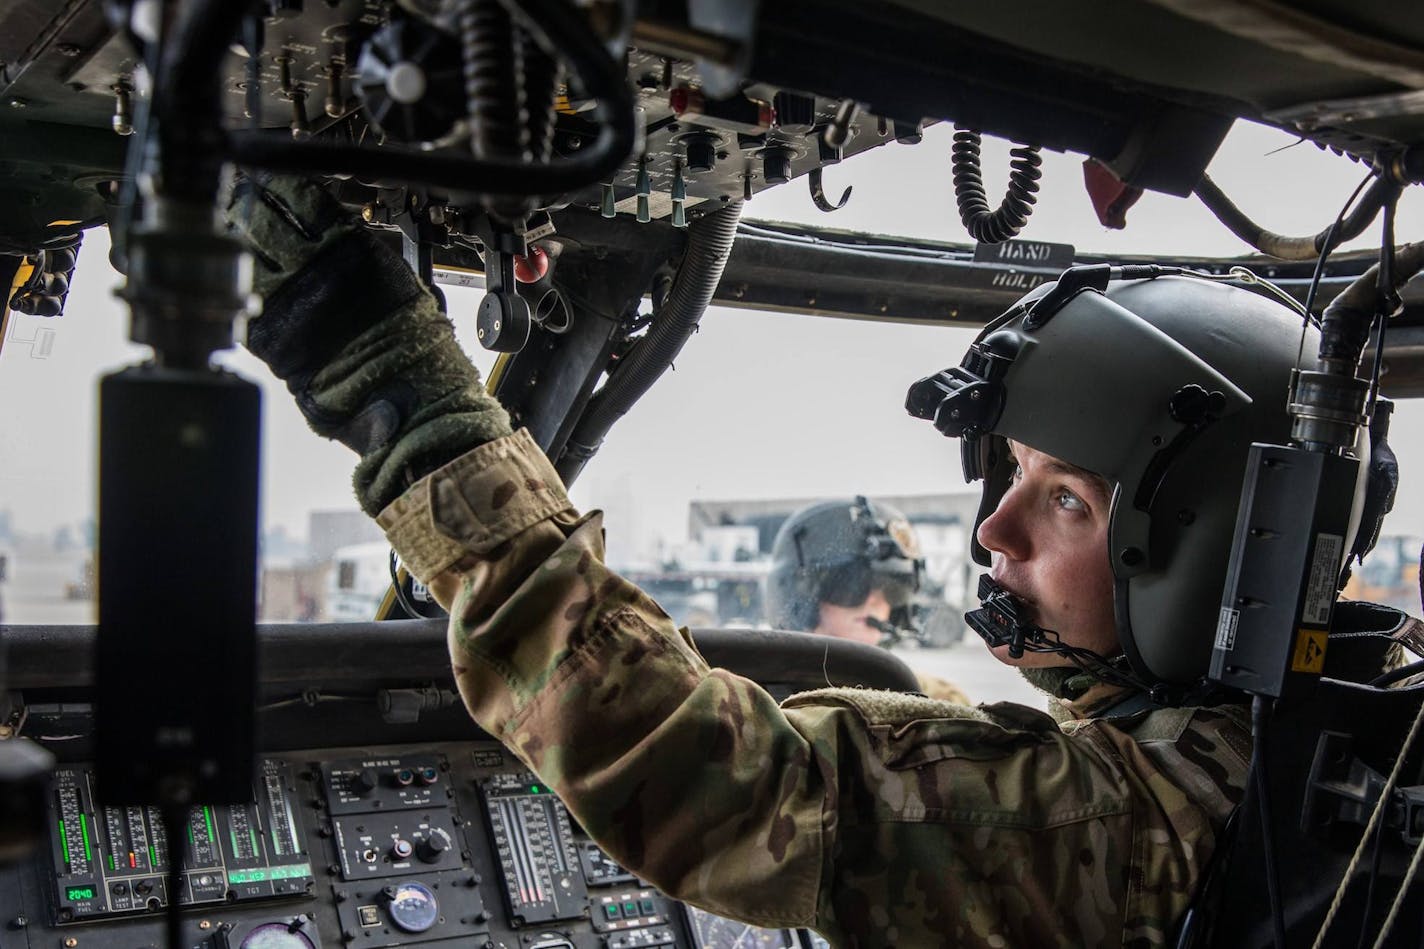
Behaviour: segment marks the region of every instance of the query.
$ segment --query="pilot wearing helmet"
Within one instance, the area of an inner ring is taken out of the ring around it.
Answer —
[[[550,463],[483,389],[427,290],[313,185],[272,178],[238,191],[236,224],[254,247],[267,308],[249,332],[249,347],[287,381],[314,429],[357,450],[356,493],[417,577],[450,612],[450,647],[458,686],[471,715],[559,793],[581,825],[618,861],[675,897],[760,926],[810,926],[839,947],[1160,945],[1169,942],[1200,886],[1246,783],[1252,736],[1241,699],[1204,685],[1249,445],[1290,437],[1283,401],[1301,332],[1300,319],[1276,301],[1219,283],[1177,276],[1040,288],[985,329],[961,365],[915,385],[909,408],[963,441],[965,473],[985,485],[975,539],[990,573],[975,621],[1001,660],[1023,667],[1058,698],[1060,718],[1008,703],[974,709],[903,694],[837,687],[798,695],[779,706],[756,684],[708,665],[652,600],[604,566],[601,515],[574,512]]]
[[[873,645],[891,646],[905,638],[918,638],[917,598],[924,583],[925,563],[915,531],[904,515],[889,505],[859,495],[853,499],[819,502],[794,511],[779,529],[771,550],[772,567],[767,580],[766,620],[773,628],[801,631]],[[954,685],[934,675],[916,672],[921,692],[931,698],[968,705],[968,697]]]

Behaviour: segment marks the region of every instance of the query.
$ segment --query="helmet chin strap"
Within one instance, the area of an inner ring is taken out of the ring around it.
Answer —
[[[991,648],[1007,646],[1009,656],[1017,660],[1026,652],[1060,655],[1085,672],[1103,681],[1151,693],[1154,687],[1130,673],[1118,668],[1106,657],[1093,651],[1063,643],[1058,633],[1028,622],[1028,607],[1021,599],[1002,587],[987,574],[981,574],[977,592],[982,608],[966,612],[965,620]]]

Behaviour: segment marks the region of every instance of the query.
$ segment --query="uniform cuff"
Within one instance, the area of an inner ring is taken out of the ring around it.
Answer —
[[[418,481],[377,516],[377,522],[413,576],[426,584],[467,553],[486,555],[533,525],[572,507],[558,474],[525,428],[477,447]]]

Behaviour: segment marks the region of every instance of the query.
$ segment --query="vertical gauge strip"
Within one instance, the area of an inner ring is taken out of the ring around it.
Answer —
[[[153,869],[151,860],[152,855],[143,807],[129,806],[124,809],[124,814],[129,846],[127,851],[123,856],[129,868],[141,872],[151,872]]]
[[[104,822],[106,833],[107,856],[105,863],[108,870],[112,872],[129,869],[130,849],[127,844],[127,839],[124,814],[120,808],[105,806],[103,810]]]
[[[562,803],[538,783],[501,776],[481,786],[511,915],[529,923],[575,918],[584,912],[587,894],[586,884],[575,856],[571,829]]]
[[[67,770],[56,774],[57,792],[58,828],[64,865],[62,874],[85,878],[90,875],[92,856],[88,835],[88,820],[83,808],[79,788],[73,781],[73,774]]]
[[[166,872],[168,859],[168,843],[165,829],[159,809],[151,806],[146,808],[146,812],[150,833],[150,856],[151,866],[154,872]]]
[[[229,808],[228,821],[228,840],[231,847],[231,855],[234,862],[244,864],[258,860],[262,854],[257,835],[257,828],[247,805],[236,805]]]
[[[263,767],[263,785],[268,807],[269,824],[273,845],[273,851],[277,858],[287,858],[298,854],[301,849],[297,842],[295,817],[292,812],[290,800],[283,790],[283,777],[276,762],[266,760]]]
[[[216,846],[212,807],[204,805],[190,809],[187,831],[189,847],[188,867],[207,867],[220,865],[221,861]]]

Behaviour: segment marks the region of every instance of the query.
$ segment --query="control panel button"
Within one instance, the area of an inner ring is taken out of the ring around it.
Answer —
[[[378,777],[376,771],[372,768],[363,768],[352,776],[349,781],[349,789],[359,796],[368,794],[378,786]]]

